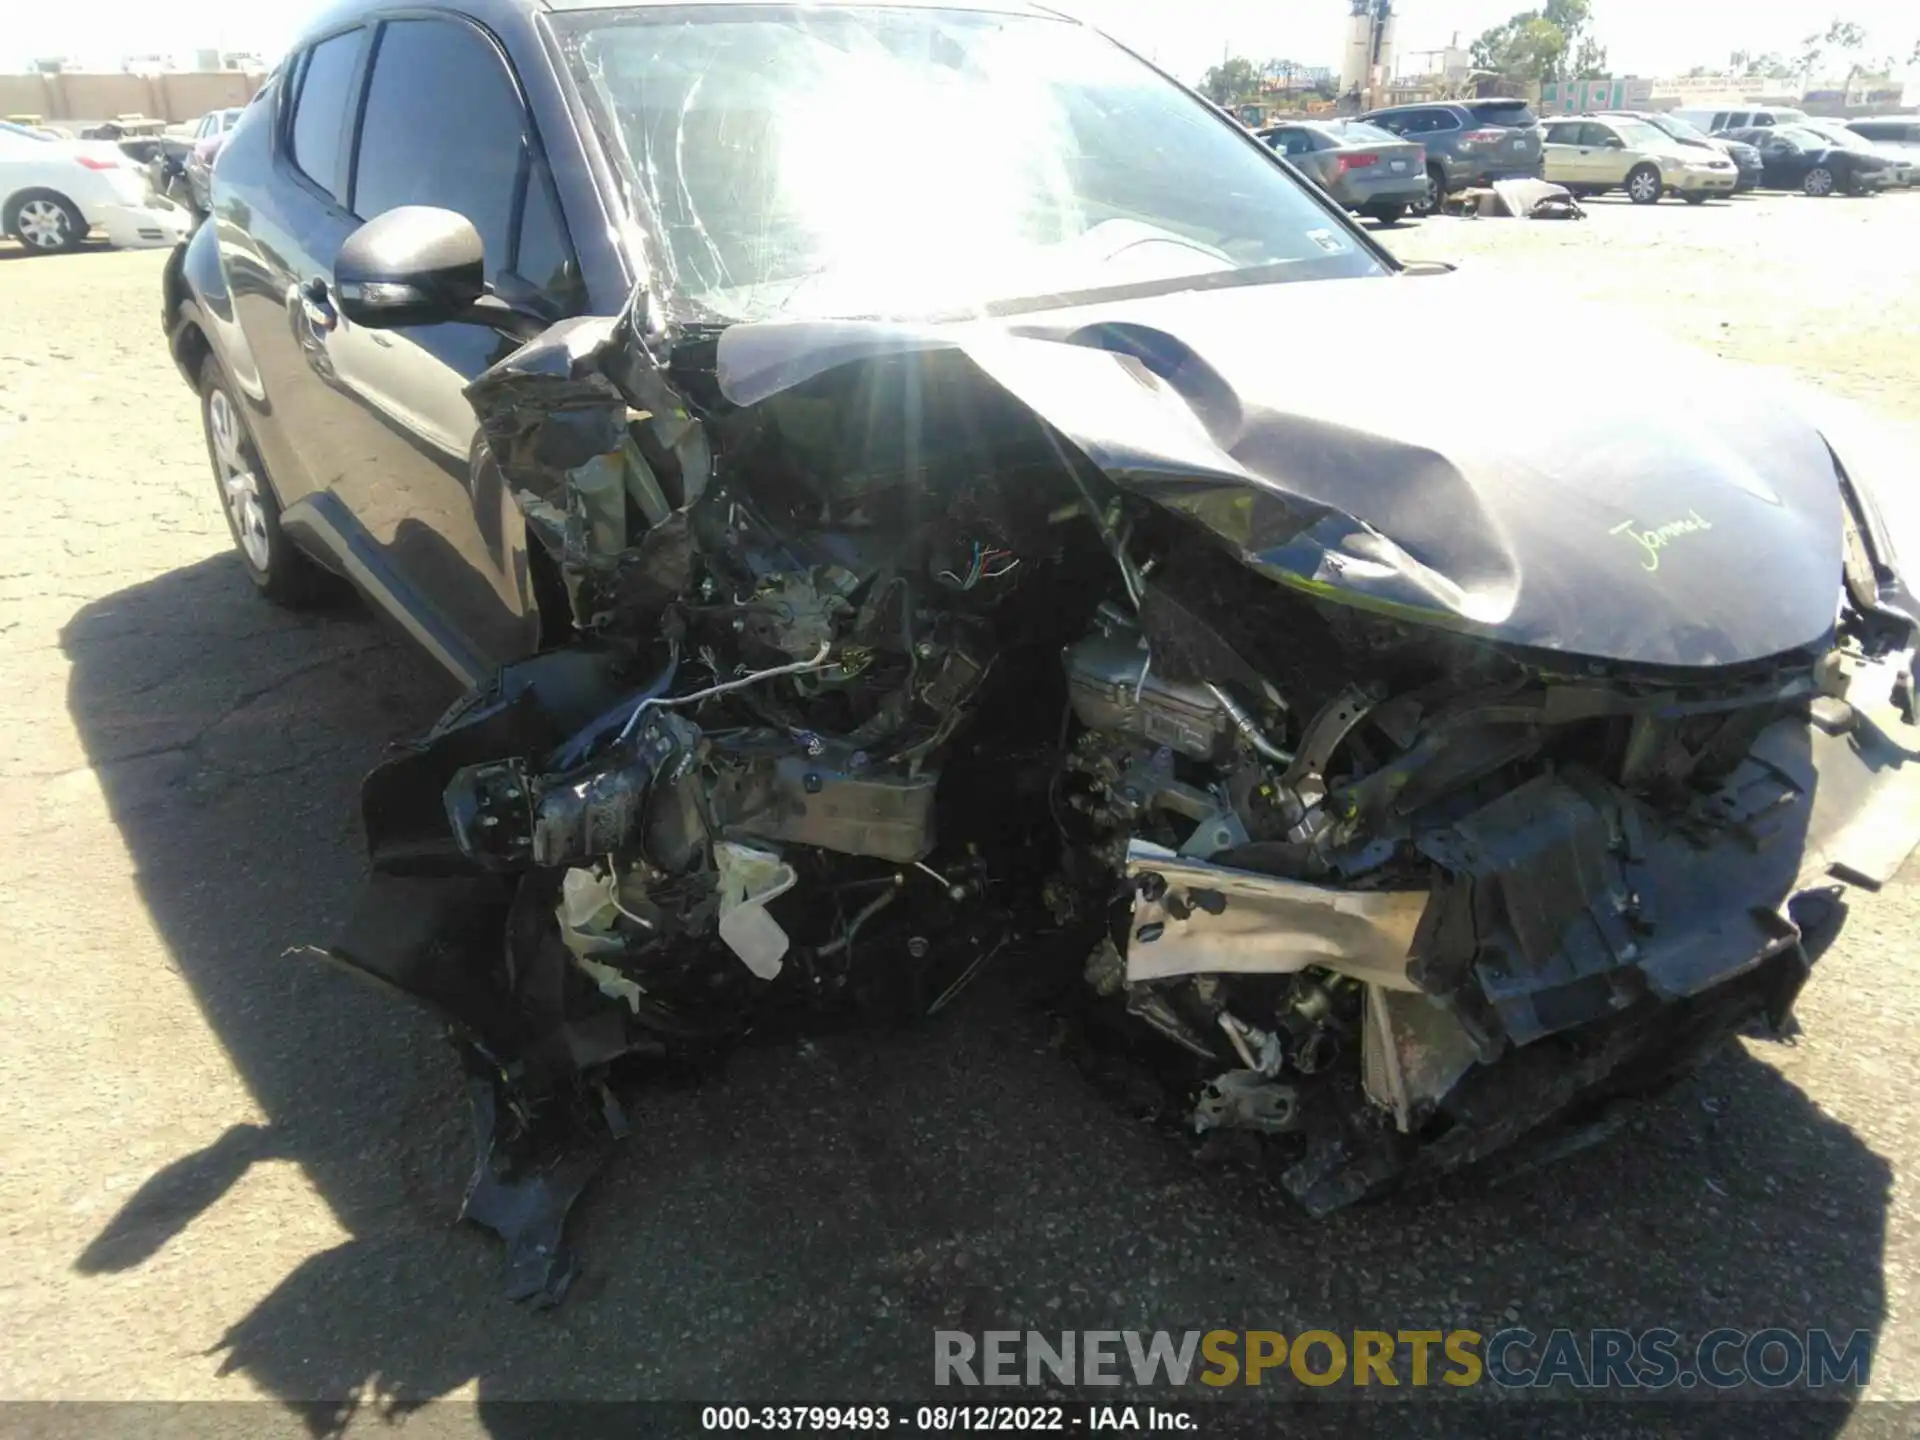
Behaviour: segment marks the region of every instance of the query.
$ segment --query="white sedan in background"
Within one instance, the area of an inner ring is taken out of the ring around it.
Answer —
[[[36,253],[73,251],[96,226],[113,245],[130,248],[172,246],[191,225],[187,211],[151,196],[145,170],[112,143],[59,139],[28,127],[0,121],[0,229]]]

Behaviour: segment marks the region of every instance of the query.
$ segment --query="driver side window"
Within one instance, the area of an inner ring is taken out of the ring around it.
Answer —
[[[483,242],[488,281],[509,272],[543,292],[565,314],[575,304],[579,273],[552,188],[517,89],[501,56],[486,37],[464,23],[437,18],[387,21],[378,38],[355,158],[350,209],[364,220],[401,205],[431,205],[455,211],[472,220]]]

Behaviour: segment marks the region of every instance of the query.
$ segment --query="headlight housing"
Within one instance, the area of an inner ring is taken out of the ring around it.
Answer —
[[[1866,411],[1860,404],[1802,392],[1796,397],[1801,412],[1817,426],[1832,453],[1845,486],[1855,498],[1877,566],[1882,600],[1920,623],[1920,601],[1900,560],[1920,556],[1920,499],[1912,482],[1916,439],[1911,430]]]

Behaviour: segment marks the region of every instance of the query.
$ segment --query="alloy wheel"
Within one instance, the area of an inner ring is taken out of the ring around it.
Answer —
[[[33,199],[25,202],[19,209],[17,221],[20,238],[30,247],[47,251],[56,251],[66,248],[72,241],[71,223],[64,207],[54,201],[46,199]]]
[[[1632,199],[1644,203],[1652,200],[1657,194],[1659,182],[1654,176],[1644,173],[1634,175],[1630,182],[1630,194]]]
[[[238,418],[224,389],[215,388],[208,398],[207,424],[224,501],[246,557],[257,570],[264,572],[269,568],[271,554],[266,515],[261,500],[258,475],[247,462]]]

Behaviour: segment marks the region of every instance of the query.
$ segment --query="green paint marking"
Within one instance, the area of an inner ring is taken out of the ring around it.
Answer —
[[[1656,527],[1643,530],[1635,528],[1637,522],[1629,519],[1609,529],[1609,534],[1624,535],[1642,550],[1642,568],[1651,573],[1660,568],[1662,552],[1675,541],[1686,536],[1711,530],[1711,523],[1699,515],[1697,509],[1691,509],[1688,516]]]

